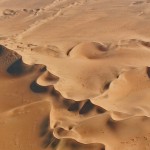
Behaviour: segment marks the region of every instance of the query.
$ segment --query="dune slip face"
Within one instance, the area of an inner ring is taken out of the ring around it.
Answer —
[[[63,0],[28,0],[24,1],[18,0],[1,0],[0,3],[0,150],[150,150],[150,63],[150,0]]]

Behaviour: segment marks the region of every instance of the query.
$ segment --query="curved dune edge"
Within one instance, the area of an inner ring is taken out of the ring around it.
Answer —
[[[1,101],[0,118],[1,118],[0,127],[3,139],[0,149],[14,149],[19,148],[23,149],[23,147],[30,149],[55,149],[59,150],[63,147],[70,150],[74,147],[77,149],[88,149],[125,150],[129,147],[132,147],[132,150],[141,150],[145,147],[149,148],[150,139],[149,118],[149,89],[150,85],[149,74],[149,62],[148,58],[150,54],[149,49],[149,45],[144,44],[148,42],[132,40],[125,44],[107,47],[99,43],[92,42],[80,44],[74,47],[66,58],[52,58],[48,60],[44,59],[43,62],[46,65],[28,65],[23,62],[21,56],[13,51],[1,46],[0,56],[1,66],[0,71],[1,93],[0,97]],[[6,137],[11,142],[7,145]],[[120,64],[120,55],[123,58]],[[59,86],[63,86],[63,92]],[[95,90],[98,93],[94,97]],[[69,89],[68,84],[72,86]],[[60,72],[61,67],[64,68]],[[74,92],[68,94],[69,91]],[[135,52],[137,57],[134,57]]]

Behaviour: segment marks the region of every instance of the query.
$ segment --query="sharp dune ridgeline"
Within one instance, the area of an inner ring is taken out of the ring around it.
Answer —
[[[150,150],[150,56],[150,0],[43,0],[28,0],[24,1],[16,0],[2,0],[0,3],[0,150]]]

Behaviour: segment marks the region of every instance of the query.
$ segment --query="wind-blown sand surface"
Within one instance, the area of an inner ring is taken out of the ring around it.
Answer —
[[[0,150],[104,150],[150,150],[150,144],[150,87],[150,0],[43,0],[28,0],[24,1],[16,0],[1,0],[0,3]]]

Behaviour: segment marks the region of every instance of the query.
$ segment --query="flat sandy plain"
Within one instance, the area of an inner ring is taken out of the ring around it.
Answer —
[[[150,67],[150,0],[1,0],[0,3],[0,150],[150,150]]]

